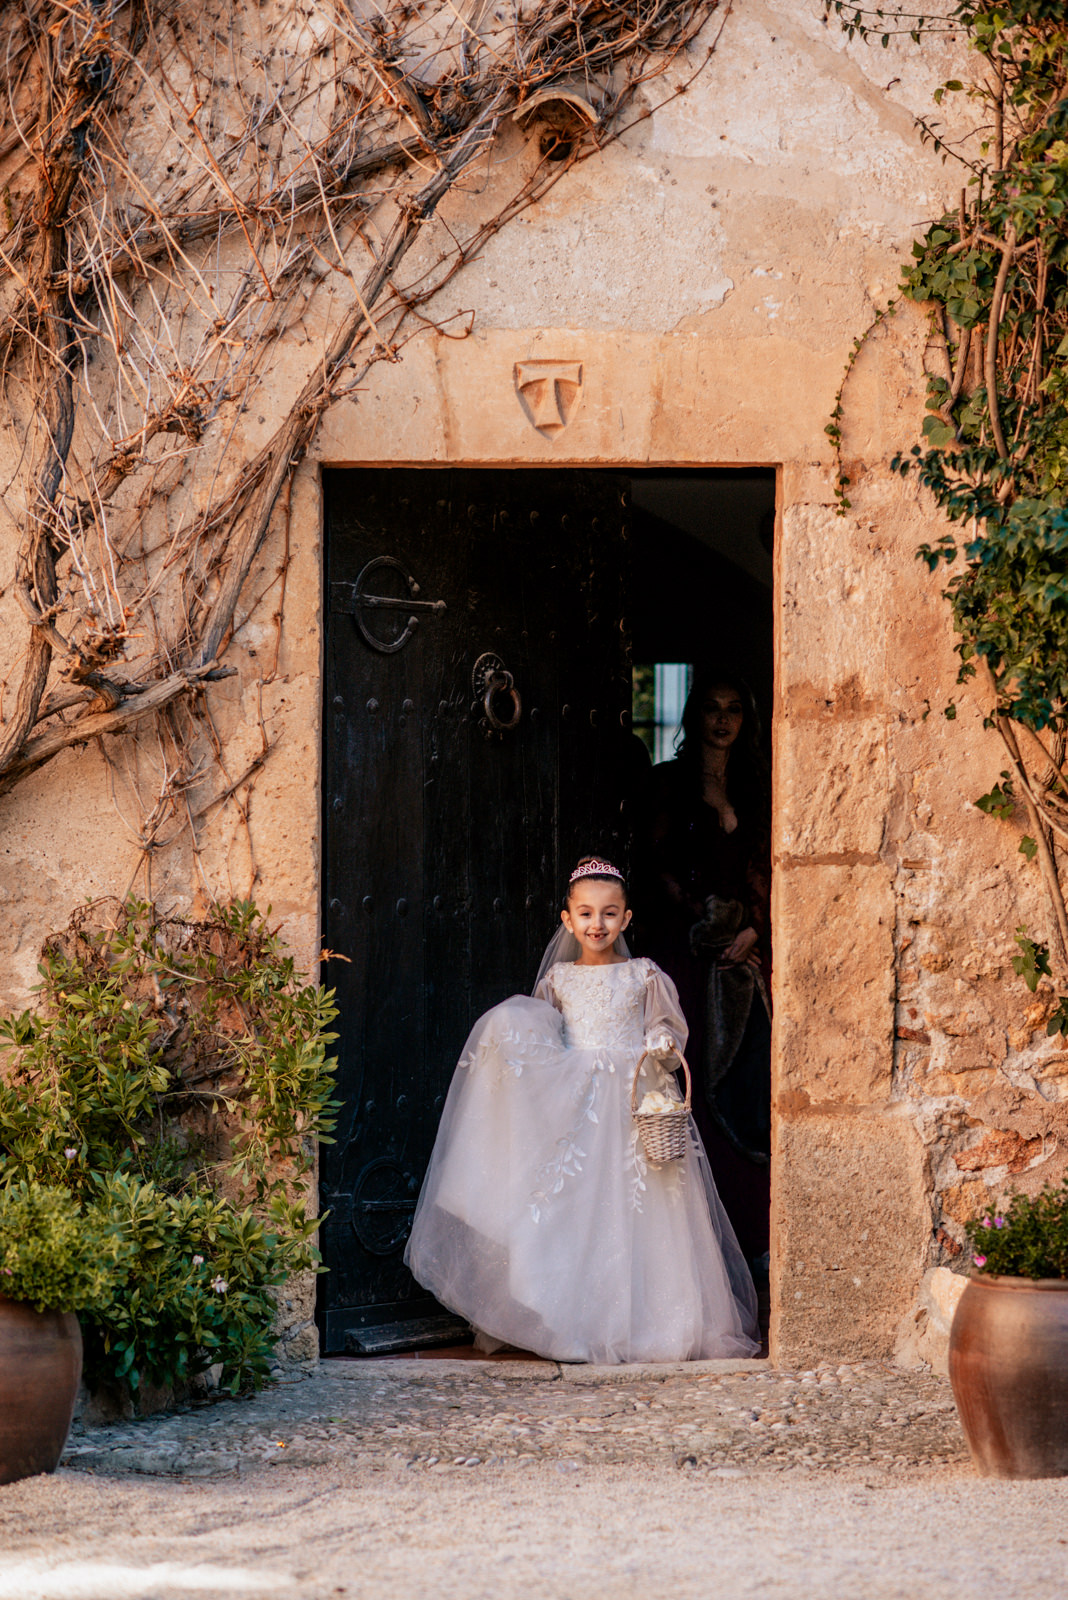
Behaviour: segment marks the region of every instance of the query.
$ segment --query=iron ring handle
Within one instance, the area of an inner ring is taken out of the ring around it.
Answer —
[[[494,670],[487,676],[483,704],[483,708],[487,721],[492,729],[499,732],[511,731],[518,725],[522,714],[522,703],[520,693],[515,687],[513,675],[507,670]],[[493,709],[493,701],[498,692],[510,695],[512,702],[512,714],[510,720],[502,720]]]

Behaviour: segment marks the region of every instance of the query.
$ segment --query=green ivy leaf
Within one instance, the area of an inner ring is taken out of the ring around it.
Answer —
[[[1015,973],[1023,978],[1030,992],[1034,993],[1041,977],[1051,975],[1048,946],[1029,937],[1025,926],[1019,926],[1016,932],[1015,941],[1019,948],[1020,954],[1012,958],[1011,964]]]
[[[930,444],[936,448],[945,446],[953,442],[956,437],[956,430],[944,421],[943,417],[931,414],[925,417],[922,426],[922,432]]]
[[[1008,820],[1014,812],[1015,800],[1012,782],[1007,774],[1002,774],[1002,782],[994,785],[991,790],[977,799],[974,803],[978,809],[1001,820]]]

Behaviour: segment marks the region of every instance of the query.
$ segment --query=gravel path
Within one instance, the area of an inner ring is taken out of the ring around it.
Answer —
[[[970,1470],[945,1382],[875,1364],[785,1374],[760,1363],[597,1369],[516,1362],[328,1362],[314,1378],[282,1385],[248,1402],[218,1401],[176,1414],[108,1427],[77,1428],[59,1474],[0,1489],[0,1600],[165,1600],[201,1596],[433,1600],[709,1600],[896,1600],[934,1593],[947,1600],[1057,1600],[1068,1587],[1068,1482],[1005,1484],[980,1481]]]

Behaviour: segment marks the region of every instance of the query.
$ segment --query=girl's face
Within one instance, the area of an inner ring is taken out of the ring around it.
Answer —
[[[581,950],[579,960],[585,964],[605,963],[616,959],[615,942],[630,923],[632,914],[626,905],[626,898],[622,883],[579,879],[573,887],[566,907],[561,914],[564,924],[577,940]]]
[[[704,744],[713,748],[728,749],[736,741],[742,728],[745,713],[741,697],[726,684],[716,684],[709,687],[705,695],[702,708],[702,734]]]

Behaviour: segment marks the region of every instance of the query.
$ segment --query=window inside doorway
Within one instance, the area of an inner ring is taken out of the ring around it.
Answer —
[[[684,706],[693,680],[693,664],[685,662],[658,662],[634,665],[632,683],[633,726],[655,764],[668,760],[675,754]]]

